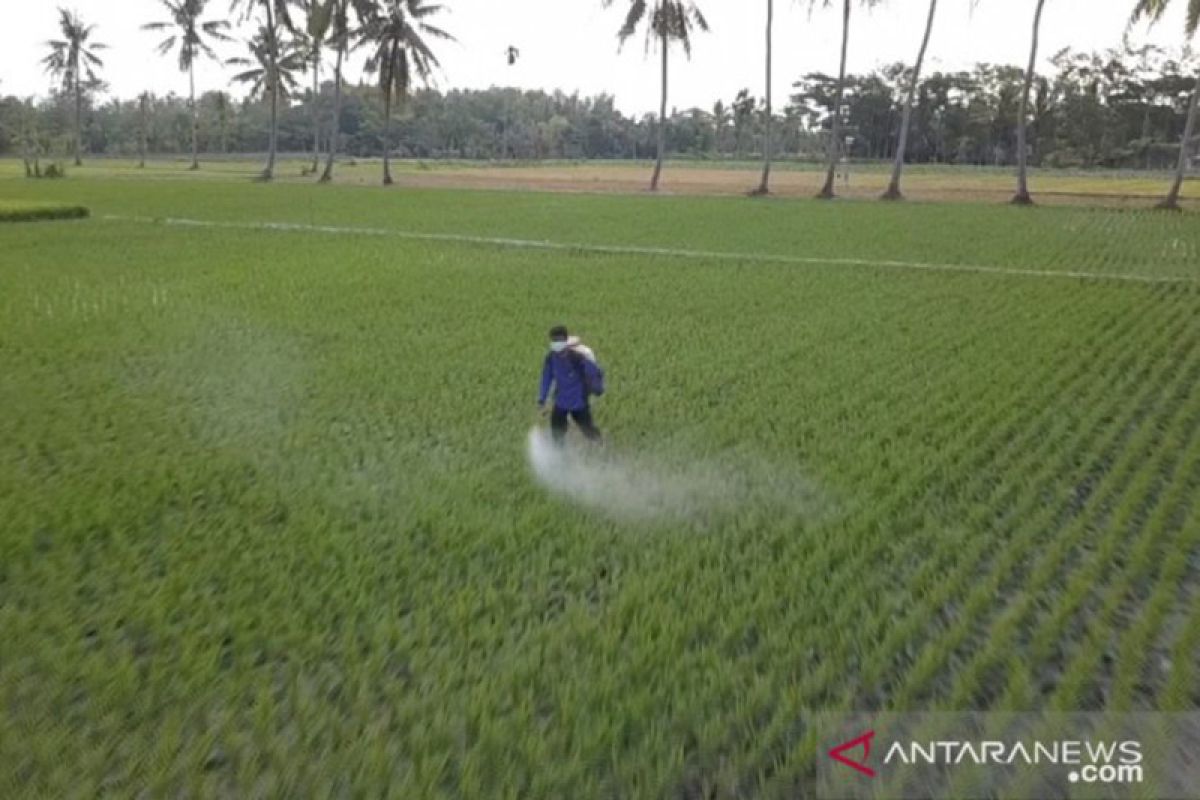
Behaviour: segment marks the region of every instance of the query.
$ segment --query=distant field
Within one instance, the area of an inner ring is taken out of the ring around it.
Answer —
[[[520,190],[599,193],[645,193],[652,164],[631,162],[559,162],[505,164],[455,161],[441,162],[395,161],[394,172],[401,185],[422,188]],[[1043,204],[1118,207],[1152,206],[1169,188],[1169,174],[1107,171],[1034,170],[1032,180],[1034,193]],[[918,165],[907,167],[905,185],[910,199],[919,201],[1003,203],[1012,196],[1014,185],[1012,169]],[[669,194],[721,196],[742,195],[757,186],[762,164],[751,162],[678,161],[667,164],[662,191]],[[132,161],[94,160],[78,171],[80,177],[139,179],[153,178],[224,179],[235,177],[250,179],[261,169],[262,160],[242,158],[207,162],[199,175],[187,171],[188,160],[154,160],[142,171]],[[817,165],[781,161],[775,168],[772,186],[779,197],[806,198],[816,194],[823,180],[823,170]],[[849,198],[874,199],[886,188],[891,168],[880,164],[852,165],[849,183],[839,182],[839,193]],[[337,182],[355,185],[378,185],[382,166],[378,160],[361,160],[338,167]],[[301,173],[309,162],[290,158],[281,162],[277,174],[282,182],[309,182]],[[1184,197],[1189,206],[1200,207],[1200,178],[1191,178],[1185,186]],[[0,174],[16,175],[16,162],[0,162]]]
[[[91,220],[0,226],[0,719],[0,797],[37,796],[792,797],[812,791],[814,743],[806,721],[815,709],[1196,709],[1200,700],[1200,237],[1195,216],[1089,208],[820,202],[249,183],[250,164],[184,180],[157,164],[144,177],[110,164],[71,171],[67,181],[26,182],[6,166],[0,200],[83,203]],[[581,331],[607,364],[611,391],[596,407],[612,461],[684,495],[685,503],[630,516],[548,495],[530,476],[524,453],[547,326],[562,319]],[[423,183],[409,164],[400,183]]]

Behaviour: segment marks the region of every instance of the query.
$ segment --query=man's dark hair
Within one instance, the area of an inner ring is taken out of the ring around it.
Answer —
[[[563,325],[556,325],[549,330],[549,338],[552,340],[557,340],[561,341],[569,338],[568,329]]]

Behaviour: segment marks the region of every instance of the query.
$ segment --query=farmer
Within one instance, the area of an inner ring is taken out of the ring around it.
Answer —
[[[581,433],[590,441],[599,442],[602,435],[593,422],[589,401],[591,395],[599,396],[604,393],[604,371],[598,364],[592,351],[581,343],[577,337],[570,336],[566,327],[559,325],[549,330],[550,350],[544,361],[538,404],[542,414],[550,413],[552,435],[556,443],[561,443],[568,430],[568,417],[573,418]],[[553,384],[554,390],[553,410],[549,410],[546,403]]]

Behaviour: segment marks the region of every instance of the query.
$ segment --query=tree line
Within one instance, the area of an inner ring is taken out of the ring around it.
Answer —
[[[233,0],[234,23],[251,24],[243,56],[225,60],[234,71],[230,81],[250,87],[248,98],[237,102],[224,90],[197,91],[193,70],[198,59],[217,58],[213,44],[234,38],[230,20],[207,18],[209,0],[160,0],[166,18],[142,26],[165,34],[158,53],[173,57],[189,82],[189,95],[93,102],[102,90],[103,45],[78,14],[59,8],[60,38],[51,42],[44,64],[58,86],[42,103],[11,98],[0,101],[0,147],[34,155],[66,137],[78,164],[84,152],[147,154],[191,150],[192,168],[200,168],[200,153],[267,151],[262,180],[272,179],[278,151],[312,150],[311,174],[329,181],[338,155],[383,155],[383,182],[391,183],[389,158],[395,153],[422,158],[656,158],[650,188],[657,189],[667,153],[697,156],[757,156],[764,164],[756,194],[768,194],[772,161],[779,156],[823,159],[828,170],[820,197],[833,198],[836,164],[845,157],[892,160],[893,176],[884,199],[900,199],[904,165],[915,162],[1016,165],[1016,203],[1030,203],[1028,165],[1177,167],[1163,207],[1176,208],[1190,158],[1200,96],[1196,64],[1151,47],[1089,54],[1065,50],[1053,56],[1054,73],[1041,76],[1036,69],[1045,0],[1029,0],[1033,12],[1030,54],[1026,68],[982,64],[969,71],[924,74],[923,66],[933,40],[939,0],[929,0],[922,40],[912,65],[895,64],[861,76],[846,72],[854,7],[883,5],[884,0],[809,0],[810,7],[840,7],[842,46],[837,73],[811,73],[794,81],[791,100],[783,110],[772,108],[774,1],[765,0],[765,92],[760,102],[749,89],[708,109],[668,110],[672,47],[690,57],[695,37],[711,28],[696,0],[600,0],[604,6],[626,5],[616,36],[621,45],[640,35],[659,58],[661,101],[658,116],[628,117],[616,110],[613,98],[502,89],[440,92],[425,88],[438,63],[434,46],[454,37],[434,23],[443,6],[423,0]],[[348,86],[343,78],[348,58],[362,51],[373,85]],[[1161,19],[1171,0],[1135,0],[1130,19]],[[1200,24],[1200,0],[1186,0],[1185,34],[1191,38]],[[510,65],[521,56],[511,45],[505,52]]]
[[[513,160],[570,159],[641,159],[656,153],[656,117],[623,115],[611,94],[592,97],[505,88],[448,91],[416,89],[388,135],[384,130],[384,109],[373,86],[344,86],[339,134],[342,152],[355,157],[376,157],[385,150],[407,158]],[[1162,169],[1171,167],[1185,126],[1193,61],[1153,47],[1097,52],[1062,51],[1051,59],[1056,71],[1035,78],[1029,136],[1032,164],[1044,167]],[[269,145],[269,111],[262,102],[213,90],[199,95],[194,127],[189,98],[174,96],[83,103],[82,144],[86,152],[115,156],[198,154],[214,155],[265,152]],[[1017,142],[1012,124],[1024,77],[1019,67],[980,64],[969,70],[930,73],[921,79],[911,115],[906,156],[907,163],[1014,166]],[[674,109],[665,128],[667,154],[698,159],[762,159],[768,136],[766,103],[746,89],[707,108]],[[907,68],[895,63],[862,75],[847,74],[843,101],[847,156],[856,160],[891,160],[897,151]],[[835,77],[811,72],[794,81],[790,102],[770,119],[775,157],[812,161],[822,157],[830,119]],[[39,104],[11,97],[0,99],[0,152],[20,153],[22,129],[38,130],[43,152],[62,151],[72,142],[74,104],[71,95],[57,91]],[[314,134],[312,120],[332,113],[334,86],[328,81],[299,94],[278,119],[278,147],[293,154],[327,147],[328,130]]]

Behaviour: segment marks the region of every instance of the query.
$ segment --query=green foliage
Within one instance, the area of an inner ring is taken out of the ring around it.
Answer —
[[[692,0],[629,0],[624,19],[617,35],[622,45],[636,34],[637,30],[645,23],[645,46],[647,51],[662,46],[663,42],[676,42],[682,45],[686,53],[690,56],[692,37],[695,31],[708,32],[711,28],[699,4]],[[620,0],[602,0],[605,8],[617,4]]]
[[[44,167],[40,166],[40,162],[35,161],[32,166],[32,171],[27,173],[27,177],[38,179],[64,179],[67,175],[66,165],[60,161],[53,162]]]
[[[178,50],[178,66],[181,72],[191,72],[199,56],[215,60],[219,58],[208,41],[231,41],[227,32],[231,27],[226,20],[202,20],[209,0],[159,0],[170,17],[169,21],[147,23],[142,26],[144,30],[170,33],[158,45],[157,50],[160,55],[167,55],[173,50]]]
[[[1200,377],[1200,229],[1193,217],[1083,210],[531,194],[369,191],[357,188],[131,179],[61,183],[0,182],[0,196],[86,202],[102,219],[54,230],[6,230],[0,278],[0,502],[0,795],[526,797],[807,796],[814,754],[805,726],[812,708],[1191,708],[1200,684],[1195,552],[1200,524],[1200,417],[1193,390]],[[561,319],[580,330],[607,363],[611,391],[596,408],[615,456],[653,459],[668,475],[690,463],[760,488],[720,514],[629,523],[546,496],[528,476],[523,455],[547,324]],[[106,218],[112,216],[367,227],[369,234],[185,226]],[[386,235],[403,231],[613,246],[607,252],[557,251]],[[899,269],[896,261],[1030,269],[1034,276]],[[1156,284],[1070,276],[1074,272],[1180,279]],[[619,245],[707,251],[693,258],[619,250]],[[806,266],[736,256],[826,259]],[[779,485],[797,490],[793,503],[771,501]]]
[[[1035,165],[1166,169],[1175,163],[1188,109],[1178,101],[1195,89],[1195,62],[1154,47],[1130,51],[1056,53],[1052,68],[1035,83],[1031,127]],[[653,121],[621,113],[614,98],[496,88],[485,90],[413,90],[387,141],[394,153],[422,158],[516,159],[645,157],[655,149]],[[972,69],[953,72],[926,71],[919,88],[908,152],[911,163],[1006,165],[1012,161],[1021,69],[980,64]],[[675,156],[760,155],[764,123],[760,98],[748,96],[724,98],[719,108],[679,109],[668,119],[667,150]],[[896,109],[901,100],[907,74],[903,65],[890,65],[868,74],[850,75],[847,81],[848,125],[854,136],[854,159],[889,159],[895,147]],[[199,144],[202,153],[257,153],[268,148],[269,109],[258,101],[244,102],[212,91],[199,98]],[[817,72],[799,77],[790,103],[775,115],[774,137],[782,158],[817,158],[832,96],[832,79]],[[378,90],[346,86],[340,140],[346,154],[378,157],[385,144],[383,106]],[[83,140],[89,152],[132,155],[138,152],[140,117],[136,100],[85,109]],[[190,153],[190,116],[186,98],[167,96],[151,101],[148,144],[151,155]],[[312,150],[312,89],[290,92],[294,105],[280,108],[279,147],[286,154]],[[52,98],[35,110],[41,130],[62,133],[73,125],[70,98]],[[0,99],[0,125],[17,132],[23,127],[21,102]],[[316,100],[324,121],[333,105],[333,83],[325,81]],[[286,59],[292,72],[304,68],[304,58]],[[9,136],[8,151],[20,154],[20,138]],[[263,73],[261,64],[252,71],[256,81]]]
[[[82,206],[76,206],[42,203],[0,200],[0,222],[21,222],[85,218],[89,216],[89,210]]]

